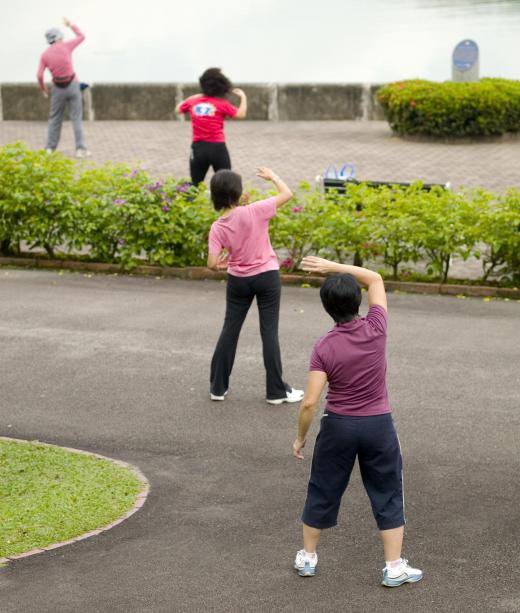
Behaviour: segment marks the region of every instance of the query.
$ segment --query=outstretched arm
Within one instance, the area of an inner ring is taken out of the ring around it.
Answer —
[[[363,285],[367,287],[368,293],[368,302],[369,306],[379,305],[387,311],[387,299],[383,280],[380,274],[365,268],[356,266],[338,263],[314,256],[307,256],[302,260],[301,267],[304,271],[324,274],[335,273],[347,273],[351,274]]]
[[[245,119],[247,112],[247,98],[245,93],[241,88],[236,88],[231,91],[240,98],[240,103],[236,114],[234,118],[237,119]]]
[[[293,196],[292,192],[283,180],[278,177],[272,170],[266,167],[257,167],[257,176],[266,180],[272,181],[279,193],[275,196],[276,200],[276,204],[277,208],[281,206],[290,200]]]

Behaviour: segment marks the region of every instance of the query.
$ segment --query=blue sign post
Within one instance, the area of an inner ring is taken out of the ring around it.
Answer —
[[[453,52],[452,57],[452,81],[464,82],[479,81],[479,52],[478,45],[473,40],[467,39],[458,43]]]

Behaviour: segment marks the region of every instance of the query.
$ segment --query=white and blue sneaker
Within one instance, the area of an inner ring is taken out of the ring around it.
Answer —
[[[383,576],[382,585],[388,587],[397,587],[402,585],[405,583],[414,583],[419,581],[423,578],[423,574],[422,570],[410,567],[406,559],[402,559],[402,563],[398,566],[394,568],[385,567],[383,570]]]
[[[296,555],[293,566],[294,569],[297,570],[299,576],[304,577],[310,577],[315,575],[318,558],[315,552],[312,556],[304,551],[306,550],[299,550]]]

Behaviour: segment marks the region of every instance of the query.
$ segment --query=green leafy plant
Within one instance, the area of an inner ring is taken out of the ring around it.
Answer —
[[[497,199],[488,193],[480,193],[478,213],[478,219],[474,229],[480,243],[480,251],[476,254],[482,259],[483,267],[482,281],[486,282],[491,274],[501,277],[509,277],[516,282],[520,282],[520,193],[516,190],[509,190]],[[482,205],[482,198],[486,199]]]
[[[41,150],[33,151],[20,142],[0,148],[0,242],[4,255],[19,251],[19,242],[28,241],[30,248],[43,247],[50,256],[54,255],[56,248],[66,243],[74,228],[78,211],[74,184],[75,166],[71,160],[59,154],[50,155]]]
[[[365,199],[369,227],[372,238],[381,248],[384,257],[384,261],[392,270],[393,279],[398,279],[399,267],[402,263],[416,262],[420,259],[422,242],[420,220],[422,212],[421,208],[424,204],[423,192],[421,183],[417,183],[406,189],[387,187],[382,187],[378,190],[371,190],[372,194]]]
[[[18,253],[21,244],[24,249],[44,248],[50,256],[86,257],[97,261],[118,263],[125,270],[147,262],[164,266],[204,266],[207,255],[207,238],[211,224],[217,217],[204,187],[199,189],[182,180],[153,178],[145,171],[122,164],[106,164],[99,167],[76,163],[60,155],[31,150],[21,142],[0,148],[0,245],[4,254]],[[380,267],[382,259],[395,279],[401,274],[404,265],[426,260],[429,275],[447,282],[452,256],[467,258],[471,255],[482,259],[484,282],[493,277],[509,283],[520,282],[520,191],[512,189],[501,195],[477,189],[454,193],[441,188],[425,191],[420,182],[406,188],[396,186],[374,188],[365,184],[347,185],[344,195],[334,191],[322,193],[303,182],[292,201],[279,209],[270,226],[271,243],[282,255],[281,269],[291,272],[298,268],[302,258],[309,254],[321,255],[341,261],[366,260]],[[242,203],[260,200],[272,194],[248,189]]]
[[[283,249],[288,253],[288,257],[283,261],[284,269],[290,272],[297,269],[303,257],[312,253],[319,253],[331,240],[329,227],[322,223],[317,223],[317,219],[324,220],[331,215],[331,199],[324,197],[307,183],[302,183],[294,201],[280,208],[271,223],[271,241],[275,249]]]

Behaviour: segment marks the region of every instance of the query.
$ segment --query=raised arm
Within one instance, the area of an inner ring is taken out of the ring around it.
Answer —
[[[197,98],[201,97],[201,94],[194,94],[178,104],[175,108],[175,112],[178,114],[181,114],[188,111],[190,109],[183,106],[185,105],[185,104]]]
[[[85,40],[85,36],[82,32],[77,26],[72,24],[70,20],[64,17],[64,24],[72,30],[76,36],[75,38],[65,43],[71,52],[74,49]]]
[[[292,192],[283,180],[278,177],[272,170],[266,167],[257,167],[257,176],[264,179],[268,181],[272,181],[279,193],[275,196],[276,200],[276,206],[279,207],[288,202],[293,196]]]
[[[373,306],[378,305],[387,310],[387,299],[383,280],[380,274],[365,268],[351,265],[338,263],[314,256],[309,256],[302,259],[301,267],[304,271],[323,274],[336,273],[348,273],[354,276],[359,283],[367,287],[368,293],[368,302],[369,306]]]
[[[240,98],[240,103],[236,114],[234,118],[237,119],[245,119],[247,112],[247,98],[245,93],[241,88],[236,88],[231,91]]]

